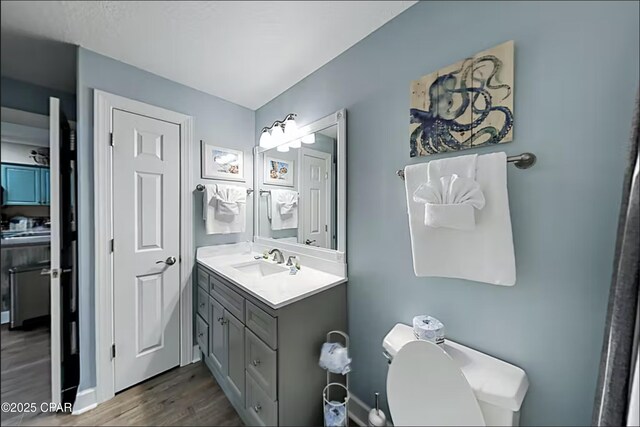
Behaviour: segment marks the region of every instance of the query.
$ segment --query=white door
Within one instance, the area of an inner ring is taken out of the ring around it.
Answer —
[[[114,282],[115,392],[121,390],[178,365],[180,360],[179,287],[179,214],[180,153],[178,125],[120,110],[114,110],[112,126],[113,136],[113,224],[114,246],[113,271]]]
[[[49,176],[50,208],[50,311],[51,357],[51,402],[56,403],[61,403],[61,382],[62,378],[61,365],[62,361],[61,332],[61,228],[60,171],[60,100],[52,97],[49,100],[49,131],[50,172]]]
[[[300,242],[308,245],[326,248],[330,247],[329,230],[329,194],[331,154],[304,148],[301,152],[302,161],[301,178],[301,195],[300,206],[302,214]]]

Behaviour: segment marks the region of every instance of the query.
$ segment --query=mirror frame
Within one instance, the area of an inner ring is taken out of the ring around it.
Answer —
[[[254,169],[253,216],[254,242],[267,245],[273,244],[301,252],[330,255],[337,254],[335,259],[344,262],[346,253],[346,181],[347,174],[346,169],[346,142],[346,109],[343,108],[325,117],[299,128],[299,135],[306,135],[317,132],[337,124],[337,138],[336,145],[337,167],[336,227],[337,227],[336,239],[337,249],[322,248],[295,243],[280,242],[276,239],[259,236],[259,203],[261,180],[259,155],[289,141],[284,141],[273,147],[266,149],[255,145],[253,152]]]

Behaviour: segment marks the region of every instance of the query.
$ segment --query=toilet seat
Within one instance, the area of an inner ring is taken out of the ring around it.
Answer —
[[[407,426],[484,426],[485,422],[480,407],[472,389],[460,369],[447,353],[435,344],[425,341],[412,341],[403,346],[394,358],[389,368],[387,380],[387,399],[394,425]]]

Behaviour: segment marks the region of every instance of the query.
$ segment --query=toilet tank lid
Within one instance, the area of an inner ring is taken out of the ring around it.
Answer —
[[[521,405],[529,386],[528,378],[525,372],[520,368],[470,348],[446,339],[444,349],[454,361],[456,361],[479,401],[487,403],[516,412],[520,410]],[[398,323],[394,326],[384,339],[383,347],[392,359],[405,344],[416,339],[413,333],[413,328],[407,325]]]

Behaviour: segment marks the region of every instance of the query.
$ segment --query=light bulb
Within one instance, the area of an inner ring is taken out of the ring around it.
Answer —
[[[301,141],[300,139],[296,139],[289,143],[290,148],[300,148],[301,146]]]
[[[277,146],[277,151],[280,152],[288,152],[290,148],[288,143],[284,143],[286,144],[281,144]]]
[[[284,132],[285,140],[290,141],[297,137],[298,135],[298,129],[297,124],[294,118],[292,117],[285,121],[284,126]]]
[[[271,147],[277,146],[279,144],[285,140],[284,137],[284,133],[282,127],[278,125],[277,125],[272,129],[271,134]]]
[[[259,144],[260,147],[267,148],[271,148],[273,145],[273,140],[268,130],[264,130],[266,131],[263,131],[260,137]]]
[[[302,138],[302,143],[307,144],[312,144],[316,142],[315,134],[311,134],[307,135]]]

